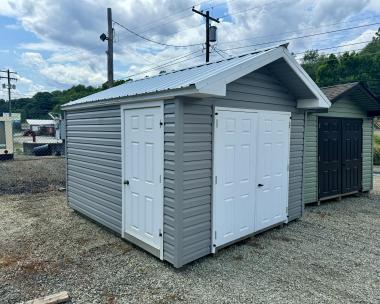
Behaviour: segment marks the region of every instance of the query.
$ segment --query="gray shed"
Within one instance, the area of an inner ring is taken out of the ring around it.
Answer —
[[[369,192],[373,187],[373,117],[380,114],[380,104],[378,100],[364,84],[359,82],[356,82],[321,88],[332,104],[330,108],[314,113],[309,113],[307,119],[305,137],[306,146],[305,151],[305,204],[311,203],[361,192]]]
[[[179,267],[246,237],[301,217],[303,212],[304,150],[304,137],[306,110],[329,108],[330,102],[284,46],[280,46],[232,58],[126,83],[64,105],[67,130],[67,195],[69,205],[77,211],[118,233],[123,238],[141,247],[159,258]]]

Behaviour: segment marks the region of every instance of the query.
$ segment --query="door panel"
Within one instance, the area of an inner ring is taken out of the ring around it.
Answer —
[[[253,112],[236,109],[217,109],[217,114],[215,122],[214,145],[214,175],[215,179],[213,205],[213,243],[215,248],[273,225],[287,220],[288,192],[289,132],[289,118],[290,114],[277,112]],[[258,183],[264,184],[258,188]]]
[[[257,120],[257,113],[237,111],[225,111],[219,110],[216,118],[214,158],[214,173],[216,181],[214,192],[213,223],[214,231],[213,236],[215,245],[219,246],[249,234],[253,233],[254,229],[255,173],[255,163],[256,153],[255,140]]]
[[[259,114],[259,125],[257,165],[257,199],[255,209],[255,231],[261,230],[278,223],[286,221],[287,217],[288,195],[288,175],[289,153],[289,123],[290,115],[273,112],[263,112]]]
[[[362,120],[358,119],[343,119],[342,122],[342,187],[341,192],[342,194],[347,193],[358,191],[361,189],[362,154]]]
[[[320,198],[332,196],[340,194],[341,188],[341,119],[337,118],[321,118],[320,116],[319,121],[318,146],[319,164],[319,171],[318,175],[319,185],[319,196]]]
[[[357,191],[361,190],[362,177],[361,179],[362,165],[362,119],[334,118],[329,118],[319,117],[318,148],[319,161],[318,166],[318,176],[319,198],[324,198]]]
[[[163,167],[163,151],[162,130],[160,124],[162,113],[162,107],[130,109],[124,111],[124,131],[125,159],[124,176],[129,184],[125,184],[125,232],[142,241],[156,248],[160,248],[161,241],[159,233],[162,225],[162,187],[161,178]]]

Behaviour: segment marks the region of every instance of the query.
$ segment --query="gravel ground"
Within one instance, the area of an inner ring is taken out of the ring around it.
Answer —
[[[44,157],[24,156],[13,161],[0,161],[0,194],[9,194],[32,193],[43,192],[51,190],[56,190],[61,187],[65,186],[65,157]]]
[[[304,218],[281,229],[275,229],[220,251],[215,257],[210,256],[190,264],[181,270],[177,270],[115,236],[109,232],[75,213],[66,206],[64,194],[55,192],[26,195],[0,195],[0,303],[13,303],[65,290],[70,292],[75,303],[283,303],[380,303],[380,178],[376,177],[376,190],[369,196],[352,197],[307,208]]]

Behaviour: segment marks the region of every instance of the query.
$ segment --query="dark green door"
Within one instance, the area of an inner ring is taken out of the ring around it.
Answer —
[[[319,188],[319,198],[323,198],[337,195],[341,193],[341,132],[341,119],[337,118],[320,118],[319,121],[318,144],[319,168],[318,172]]]
[[[353,192],[361,190],[361,185],[362,177],[361,179],[362,165],[362,119],[343,119],[342,122],[342,194]]]
[[[356,192],[360,190],[362,181],[361,177],[362,167],[362,119],[320,117],[318,127],[318,176],[319,198],[321,199],[347,193]]]

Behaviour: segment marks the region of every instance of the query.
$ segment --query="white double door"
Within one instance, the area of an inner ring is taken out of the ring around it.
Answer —
[[[123,139],[124,143],[123,178],[124,195],[123,204],[123,220],[124,232],[162,252],[162,243],[163,191],[162,177],[163,173],[163,112],[162,105],[155,106],[138,108],[128,108],[123,110]]]
[[[214,175],[213,208],[213,246],[217,247],[276,224],[286,221],[287,217],[288,195],[289,132],[290,113],[270,111],[253,111],[241,109],[216,108],[214,142]]]

